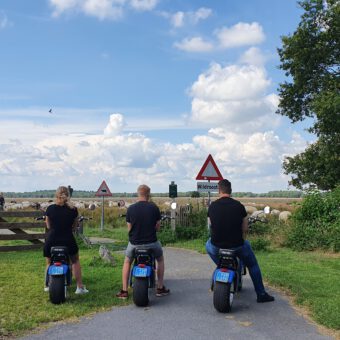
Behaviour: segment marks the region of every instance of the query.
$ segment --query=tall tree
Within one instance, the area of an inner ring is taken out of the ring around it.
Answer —
[[[280,68],[285,71],[288,80],[281,84],[279,88],[280,104],[277,113],[289,117],[293,123],[303,120],[308,117],[313,118],[314,124],[307,130],[317,136],[316,142],[308,146],[304,152],[293,157],[287,157],[284,161],[283,166],[285,173],[292,175],[291,184],[300,189],[310,186],[315,186],[320,189],[327,190],[332,189],[340,184],[340,82],[339,78],[340,68],[340,0],[304,0],[298,2],[304,11],[297,29],[293,34],[282,37],[282,48],[278,49],[281,63]]]

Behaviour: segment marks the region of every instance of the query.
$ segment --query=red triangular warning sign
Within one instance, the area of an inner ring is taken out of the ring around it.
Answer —
[[[112,194],[105,181],[104,179],[100,186],[95,195],[96,196],[101,196],[99,197],[108,196],[112,196]]]
[[[211,155],[210,153],[206,160],[198,174],[196,178],[196,180],[222,180],[223,178],[214,160]]]

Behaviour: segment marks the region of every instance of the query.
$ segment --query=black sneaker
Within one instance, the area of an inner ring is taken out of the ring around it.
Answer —
[[[265,294],[259,295],[257,297],[257,302],[260,303],[271,302],[275,300],[275,298],[267,293],[263,293]]]

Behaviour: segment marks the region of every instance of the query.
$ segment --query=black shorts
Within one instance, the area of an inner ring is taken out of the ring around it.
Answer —
[[[74,255],[78,255],[79,249],[75,240],[73,236],[71,238],[66,240],[62,240],[54,239],[50,237],[48,237],[45,243],[43,250],[43,256],[46,257],[51,257],[51,247],[58,246],[65,246],[68,248],[68,252],[70,257],[74,257]]]

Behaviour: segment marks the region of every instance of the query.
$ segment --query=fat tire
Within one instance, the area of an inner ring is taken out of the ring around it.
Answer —
[[[136,278],[134,279],[133,288],[133,300],[136,306],[143,307],[147,306],[149,302],[148,291],[149,281],[148,283],[148,278]]]
[[[213,297],[213,303],[215,308],[218,312],[225,313],[229,313],[231,310],[230,298],[231,288],[231,284],[229,283],[215,282],[214,286]]]
[[[64,275],[54,276],[50,275],[49,280],[49,293],[50,301],[54,304],[60,304],[65,302],[66,295],[65,292],[65,277]]]

